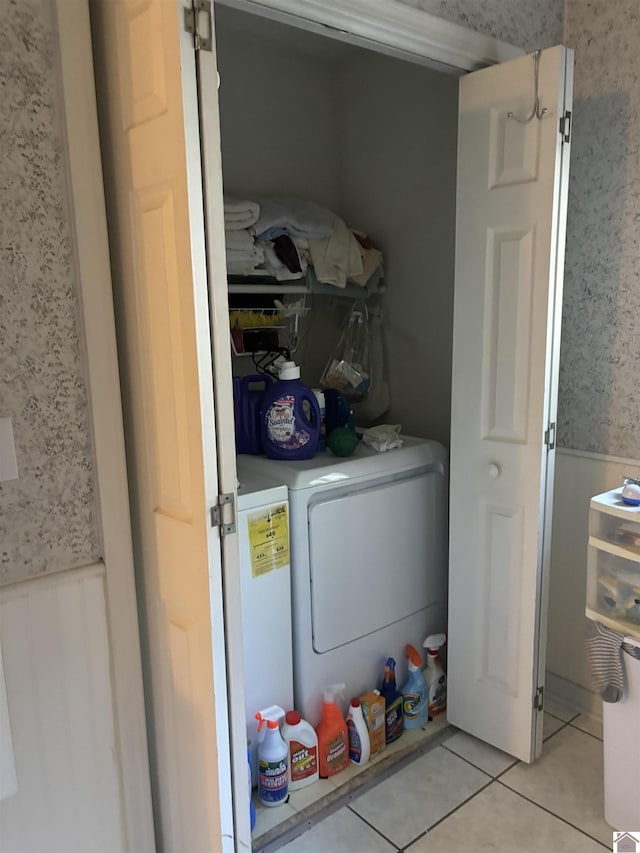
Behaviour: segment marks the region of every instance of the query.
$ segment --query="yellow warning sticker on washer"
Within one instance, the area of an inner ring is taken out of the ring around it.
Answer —
[[[252,577],[257,577],[285,566],[289,563],[289,534],[287,510],[287,504],[273,505],[266,510],[248,516],[249,543],[251,556]]]

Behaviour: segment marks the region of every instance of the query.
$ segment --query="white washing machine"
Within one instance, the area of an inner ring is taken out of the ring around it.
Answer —
[[[290,512],[294,698],[296,707],[314,726],[319,722],[323,687],[331,683],[346,682],[345,700],[379,686],[387,656],[396,658],[399,687],[406,676],[405,644],[411,643],[421,650],[426,634],[446,629],[448,464],[445,449],[437,442],[405,437],[403,447],[380,454],[361,444],[350,458],[341,459],[326,451],[307,461],[276,461],[261,457],[241,457],[241,470],[250,470],[288,487]]]
[[[277,703],[286,711],[293,708],[292,640],[290,564],[290,542],[288,518],[288,495],[287,488],[244,468],[239,464],[238,514],[245,705],[248,744],[251,754],[252,780],[254,787],[258,781],[256,712]]]

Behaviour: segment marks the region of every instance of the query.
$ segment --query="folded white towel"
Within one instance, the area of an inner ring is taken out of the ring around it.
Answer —
[[[336,217],[331,211],[311,201],[294,198],[259,198],[260,212],[259,218],[250,228],[251,233],[264,239],[270,239],[282,234],[287,234],[292,237],[315,238],[326,238],[331,235]]]
[[[259,266],[263,263],[265,256],[262,246],[253,243],[249,250],[245,249],[238,250],[230,248],[226,248],[226,257],[228,266],[233,263],[246,265]]]
[[[309,241],[309,248],[311,259],[317,279],[321,282],[334,285],[339,288],[345,288],[349,278],[363,274],[363,264],[359,243],[343,221],[336,217],[332,234],[328,239],[313,239]]]
[[[236,230],[249,228],[258,220],[260,213],[260,208],[259,204],[251,200],[240,200],[224,197],[224,208],[225,230]]]
[[[254,243],[254,237],[245,229],[231,230],[225,229],[225,240],[226,248],[229,249],[244,251],[252,251]]]

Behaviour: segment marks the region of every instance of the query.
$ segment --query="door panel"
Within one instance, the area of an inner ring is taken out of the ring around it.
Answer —
[[[530,56],[470,74],[460,82],[458,159],[457,230],[452,399],[449,637],[449,720],[455,725],[528,762],[539,752],[537,713],[534,708],[540,650],[546,638],[538,633],[546,611],[543,580],[545,529],[545,501],[548,478],[553,468],[553,452],[546,449],[544,435],[557,395],[557,316],[562,288],[562,271],[557,261],[565,208],[561,203],[569,163],[558,125],[570,98],[564,89],[571,52],[560,46],[541,52],[539,90],[544,115],[523,124],[507,114],[525,117],[531,113],[535,60]]]
[[[210,331],[207,310],[207,287],[201,193],[192,193],[191,176],[200,166],[199,156],[186,158],[187,131],[182,87],[180,5],[166,0],[102,0],[92,5],[103,155],[117,320],[138,577],[143,605],[143,635],[156,832],[160,848],[175,850],[233,849],[224,650],[222,636],[221,551],[218,531],[208,524],[210,506],[218,492]]]

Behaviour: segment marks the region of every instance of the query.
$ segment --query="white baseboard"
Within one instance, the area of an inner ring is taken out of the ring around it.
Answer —
[[[575,684],[562,677],[551,672],[546,672],[545,690],[546,696],[563,705],[582,713],[590,715],[600,720],[602,719],[602,701],[599,696],[580,685]]]

